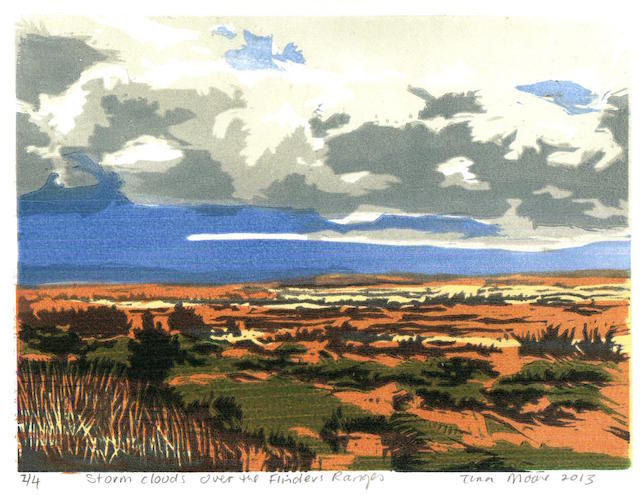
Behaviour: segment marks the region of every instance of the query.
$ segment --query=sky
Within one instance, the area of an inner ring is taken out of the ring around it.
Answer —
[[[17,194],[38,190],[54,172],[58,183],[70,187],[94,184],[97,177],[69,157],[82,153],[122,180],[122,192],[132,201],[143,204],[240,204],[310,210],[340,225],[359,225],[358,229],[326,229],[305,233],[305,238],[404,245],[543,250],[628,239],[628,116],[629,52],[609,26],[562,19],[417,17],[249,18],[151,18],[119,16],[99,18],[50,17],[25,19],[17,26]],[[420,227],[433,215],[487,226],[471,237],[459,231]]]

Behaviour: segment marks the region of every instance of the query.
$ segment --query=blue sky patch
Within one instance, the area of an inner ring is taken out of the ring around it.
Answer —
[[[215,34],[220,35],[228,39],[232,39],[236,37],[238,35],[232,27],[224,25],[218,25],[218,26],[213,27],[212,34],[217,35]]]
[[[262,36],[256,35],[247,30],[243,30],[243,36],[245,41],[245,45],[238,49],[228,50],[225,54],[226,61],[236,70],[268,70],[270,69],[281,70],[281,67],[274,61],[285,62],[291,62],[299,64],[305,64],[305,59],[302,53],[294,43],[288,43],[285,47],[282,53],[273,53],[273,36]]]
[[[547,80],[527,85],[518,85],[515,89],[549,100],[565,109],[566,112],[573,115],[586,113],[595,111],[597,110],[589,107],[598,96],[590,90],[572,81]]]

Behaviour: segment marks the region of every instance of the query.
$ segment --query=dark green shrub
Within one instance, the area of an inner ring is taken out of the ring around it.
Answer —
[[[177,336],[171,336],[159,327],[153,327],[153,316],[147,310],[143,316],[143,328],[135,332],[135,338],[129,341],[128,347],[131,354],[129,358],[129,375],[133,378],[158,383],[163,381],[167,376],[169,371],[173,366],[175,362],[184,362],[184,353],[180,348]]]
[[[211,332],[210,328],[205,324],[202,316],[196,313],[194,308],[192,307],[185,308],[181,301],[174,306],[173,312],[168,316],[168,325],[171,330],[177,330],[184,335],[195,338],[201,338],[208,337]]]
[[[86,347],[80,337],[75,333],[71,331],[65,331],[52,327],[35,328],[28,325],[23,324],[19,333],[19,338],[23,341],[27,343],[33,348],[44,353],[54,354],[59,357],[63,357],[72,354],[79,354],[83,353]]]
[[[514,337],[520,344],[519,353],[523,355],[565,357],[575,355],[576,349],[574,343],[575,329],[570,330],[568,329],[561,333],[559,325],[555,326],[549,325],[544,330],[537,334],[527,332],[526,336],[520,336],[514,335]]]
[[[607,331],[603,339],[597,327],[589,331],[585,322],[582,333],[583,339],[577,343],[576,346],[584,358],[591,360],[609,361],[618,362],[628,359],[628,356],[622,352],[622,346],[613,342],[614,333],[613,329]]]

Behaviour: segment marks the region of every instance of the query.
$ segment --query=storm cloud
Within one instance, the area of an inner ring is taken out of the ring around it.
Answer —
[[[52,36],[35,33],[26,33],[18,38],[17,47],[16,90],[18,98],[38,106],[41,94],[54,95],[60,94],[79,78],[83,71],[97,62],[104,61],[110,56],[108,51],[101,51],[91,48],[83,38]]]
[[[477,96],[475,91],[469,91],[465,93],[447,93],[437,98],[433,97],[429,92],[422,88],[410,87],[407,90],[425,101],[425,107],[421,109],[418,115],[419,119],[427,119],[439,116],[446,118],[450,118],[457,114],[464,113],[481,113],[485,111],[482,106],[478,101]]]
[[[180,45],[185,60],[163,59],[167,67],[158,63],[159,82],[145,72],[147,65],[127,60],[127,46],[105,49],[87,32],[71,37],[26,30],[18,40],[17,95],[23,106],[17,115],[17,192],[36,191],[53,171],[65,185],[90,185],[95,178],[69,165],[63,156],[71,152],[83,152],[124,179],[123,192],[133,201],[150,203],[241,204],[308,209],[334,219],[358,212],[459,216],[501,226],[504,235],[509,236],[509,225],[545,230],[545,236],[571,236],[576,229],[607,238],[608,232],[622,232],[628,225],[628,98],[625,91],[614,92],[588,111],[570,112],[574,105],[592,104],[600,96],[594,91],[564,80],[562,88],[582,88],[578,101],[557,92],[550,99],[539,86],[511,86],[511,93],[491,99],[491,90],[470,82],[466,89],[412,85],[393,72],[375,71],[365,76],[341,75],[314,64],[313,53],[297,37],[257,36],[244,29],[244,41],[211,36],[211,22],[195,46]],[[559,137],[538,130],[539,124],[557,119],[558,111],[571,131]],[[172,85],[167,74],[184,69],[186,78]],[[278,39],[297,39],[295,45],[273,46]],[[55,103],[42,106],[43,95],[57,95]],[[90,71],[103,64],[110,77]],[[152,64],[165,53],[160,50],[145,63]]]

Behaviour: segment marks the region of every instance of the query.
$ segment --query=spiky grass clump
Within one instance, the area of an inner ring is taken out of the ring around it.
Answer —
[[[559,326],[548,325],[544,330],[536,334],[528,332],[525,336],[515,336],[515,339],[520,343],[519,353],[523,355],[566,357],[576,354],[576,348],[574,344],[575,330],[566,329],[562,333]]]
[[[581,341],[575,338],[575,329],[561,331],[559,326],[550,325],[537,334],[528,332],[525,336],[514,336],[520,345],[519,350],[520,355],[546,356],[558,358],[574,357],[578,356],[583,359],[597,361],[609,361],[618,362],[626,360],[628,356],[622,352],[622,346],[614,342],[614,330],[610,329],[602,336],[597,326],[590,331],[585,323],[583,328]]]
[[[126,368],[100,363],[87,364],[47,363],[21,361],[18,368],[18,394],[19,452],[22,462],[21,469],[56,470],[68,469],[75,470],[192,470],[239,471],[269,466],[271,470],[309,469],[314,456],[312,452],[269,445],[261,436],[221,429],[211,416],[207,408],[185,408],[179,399],[167,390],[142,381],[127,379]],[[25,457],[41,459],[38,466],[25,466]]]
[[[611,361],[618,362],[626,360],[628,356],[622,352],[622,345],[617,344],[613,341],[614,333],[613,329],[608,330],[603,337],[597,327],[590,331],[585,323],[583,330],[583,339],[577,343],[576,346],[584,358],[590,360]]]

